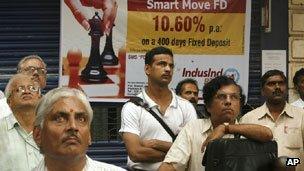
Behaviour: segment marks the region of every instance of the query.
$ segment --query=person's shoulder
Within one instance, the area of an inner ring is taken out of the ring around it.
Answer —
[[[304,114],[304,109],[300,107],[296,106],[286,103],[287,106],[291,111],[294,115],[303,116]]]
[[[189,107],[190,108],[191,107],[192,109],[193,106],[189,101],[175,94],[175,97],[177,101],[178,105],[185,107]]]
[[[11,116],[9,116],[13,114],[11,114],[9,115],[4,117],[0,119],[0,130],[6,130],[9,120]]]
[[[201,119],[194,119],[189,121],[185,126],[186,127],[191,129],[191,130],[195,129],[199,129],[199,127],[206,126],[211,124],[211,122],[209,118],[205,118]]]
[[[259,113],[263,111],[264,109],[264,105],[263,105],[261,106],[260,106],[250,111],[243,115],[245,116],[241,117],[243,118],[246,117],[244,118],[252,116],[256,116],[256,113]]]

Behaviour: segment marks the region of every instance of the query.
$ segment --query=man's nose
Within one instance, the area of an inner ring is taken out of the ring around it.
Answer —
[[[74,119],[69,119],[68,123],[68,127],[69,129],[78,130],[77,123],[75,119],[73,118]]]
[[[227,105],[231,105],[231,97],[229,96],[227,96],[224,102],[226,106]]]
[[[32,75],[39,75],[38,70],[36,68],[34,71],[33,69]]]
[[[172,67],[171,69],[170,65],[166,65],[165,68],[166,71],[171,71]]]

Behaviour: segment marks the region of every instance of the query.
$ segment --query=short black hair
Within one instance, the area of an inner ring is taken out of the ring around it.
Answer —
[[[157,46],[159,47],[156,47],[152,49],[145,54],[145,64],[151,65],[153,61],[154,56],[157,55],[161,54],[165,54],[169,55],[173,57],[173,55],[172,51],[168,48],[161,46]]]
[[[265,73],[261,78],[261,85],[262,89],[264,87],[266,83],[268,78],[273,76],[277,76],[278,75],[282,77],[285,83],[287,83],[287,79],[283,72],[279,70],[275,69],[274,70],[270,70]]]
[[[203,99],[206,106],[207,107],[209,107],[210,106],[212,102],[214,97],[220,88],[224,87],[222,86],[234,85],[238,87],[240,92],[240,96],[241,98],[240,100],[241,108],[245,102],[245,96],[242,89],[232,78],[225,76],[219,76],[214,78],[203,86]]]
[[[293,78],[293,82],[296,87],[299,83],[301,75],[302,76],[304,76],[304,68],[302,68],[296,72]]]
[[[192,84],[196,86],[197,90],[199,90],[197,83],[197,81],[191,78],[187,78],[183,80],[178,83],[176,87],[175,91],[177,95],[180,95],[182,90],[182,86],[187,83],[188,83]]]

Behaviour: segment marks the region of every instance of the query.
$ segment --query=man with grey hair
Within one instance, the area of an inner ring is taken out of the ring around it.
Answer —
[[[33,79],[39,83],[41,88],[44,89],[46,86],[46,74],[47,72],[45,63],[41,57],[37,55],[30,55],[22,58],[19,62],[17,68],[17,73],[24,73],[32,76]]]
[[[34,129],[33,133],[34,139],[44,157],[44,158],[34,170],[37,171],[58,170],[62,171],[71,170],[75,171],[108,170],[118,171],[123,169],[116,166],[96,161],[93,160],[86,155],[86,151],[91,142],[90,127],[93,116],[93,112],[85,94],[81,91],[77,89],[63,87],[54,89],[45,94],[39,103],[36,110],[36,119],[34,125]]]
[[[34,119],[35,119],[35,109],[37,104],[41,97],[39,84],[32,79],[27,75],[19,73],[13,76],[9,81],[6,87],[5,92],[7,99],[8,104],[12,110],[11,114],[5,117],[0,120],[0,147],[1,151],[0,156],[0,167],[2,171],[8,170],[21,171],[26,170],[30,170],[38,164],[42,157],[37,146],[34,141],[32,135]]]
[[[17,66],[17,73],[21,73],[25,74],[30,75],[33,80],[38,82],[40,86],[41,89],[44,89],[46,86],[46,74],[47,72],[45,63],[40,56],[36,55],[30,55],[22,58],[19,62]],[[0,109],[4,108],[2,109],[4,110],[0,110],[0,119],[4,117],[9,115],[11,113],[11,109],[9,108],[5,98],[1,98],[1,95],[0,98]]]

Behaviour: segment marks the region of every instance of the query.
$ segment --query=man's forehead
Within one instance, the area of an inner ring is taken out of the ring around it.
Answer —
[[[195,84],[191,83],[184,83],[182,86],[183,89],[186,90],[190,89],[195,88],[196,92],[198,90],[197,86]]]
[[[32,77],[22,76],[24,77],[19,77],[15,78],[14,82],[13,80],[13,85],[16,87],[23,86],[34,85],[38,85],[38,82],[37,82],[32,79],[30,78]]]
[[[168,60],[173,62],[173,57],[167,54],[158,54],[153,57],[153,61],[168,61]]]
[[[21,67],[29,67],[30,66],[35,67],[39,66],[40,67],[44,67],[43,62],[38,59],[33,58],[25,60],[22,64]]]
[[[280,81],[285,79],[280,75],[272,75],[274,76],[270,76],[267,80],[267,82],[272,81]]]
[[[72,96],[68,96],[70,97],[61,97],[58,99],[56,101],[52,106],[53,110],[59,111],[61,110],[67,112],[71,112],[77,111],[77,113],[80,110],[85,112],[87,113],[85,105],[79,98]],[[72,108],[72,110],[69,108],[73,106],[77,106],[77,110],[74,108]],[[60,108],[55,108],[59,105],[59,106],[63,106]]]
[[[216,92],[219,93],[240,93],[240,89],[237,85],[231,84],[229,85],[223,86]]]

